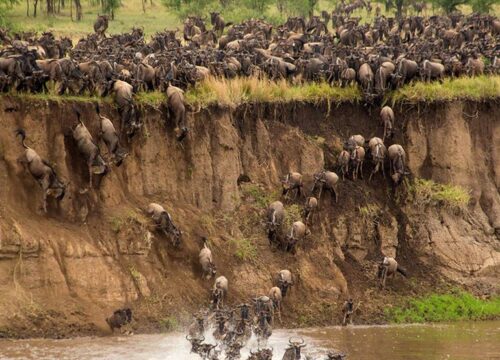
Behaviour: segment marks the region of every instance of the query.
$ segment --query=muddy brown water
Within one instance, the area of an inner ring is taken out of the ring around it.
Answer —
[[[500,321],[470,322],[447,324],[390,326],[357,326],[307,329],[290,331],[275,330],[267,345],[274,349],[274,359],[281,359],[289,337],[294,336],[303,337],[308,345],[304,350],[303,355],[310,355],[312,359],[324,359],[327,349],[339,349],[348,354],[348,359],[355,360],[418,360],[422,359],[429,360],[447,359],[458,360],[477,360],[500,359]],[[190,346],[181,333],[169,334],[98,337],[86,337],[62,340],[33,339],[29,340],[0,340],[0,359],[134,359],[165,360],[200,359],[189,352]],[[242,351],[244,360],[249,349],[257,346],[255,339],[250,339],[248,346]]]

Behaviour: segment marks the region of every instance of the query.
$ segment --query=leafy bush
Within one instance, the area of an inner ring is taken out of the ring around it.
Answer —
[[[464,189],[462,187],[449,184],[442,184],[436,183],[432,180],[420,179],[416,178],[409,186],[409,192],[415,205],[422,207],[429,206],[434,206],[447,208],[455,210],[459,210],[465,208],[468,204],[470,200],[470,194]]]

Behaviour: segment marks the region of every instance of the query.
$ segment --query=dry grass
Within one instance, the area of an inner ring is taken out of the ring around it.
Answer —
[[[274,81],[267,79],[260,79],[253,77],[242,77],[231,79],[216,78],[212,77],[200,83],[186,93],[186,97],[188,102],[194,105],[204,106],[214,104],[233,108],[245,103],[284,103],[296,101],[315,103],[327,100],[337,102],[353,102],[361,100],[361,92],[357,86],[344,88],[332,87],[326,83],[309,83],[297,85],[284,80]]]
[[[451,101],[460,99],[467,100],[482,100],[495,99],[500,97],[500,76],[496,75],[494,76],[464,77],[455,79],[446,78],[443,83],[435,82],[430,83],[420,82],[414,82],[403,87],[390,94],[389,98],[392,103],[412,102],[414,103],[424,101]]]

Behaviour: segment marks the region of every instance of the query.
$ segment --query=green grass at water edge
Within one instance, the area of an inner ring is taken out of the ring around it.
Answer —
[[[413,323],[436,322],[452,321],[475,320],[487,320],[500,318],[500,296],[489,300],[484,300],[477,298],[466,292],[459,291],[452,294],[432,294],[421,298],[409,300],[406,304],[385,310],[388,321],[395,323]]]

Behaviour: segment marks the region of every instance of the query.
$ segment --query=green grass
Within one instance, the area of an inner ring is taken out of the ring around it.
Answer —
[[[239,238],[231,240],[231,242],[235,249],[234,255],[243,262],[254,261],[257,257],[257,249],[251,239],[245,238]]]
[[[410,300],[403,306],[391,308],[386,311],[386,315],[391,323],[413,323],[436,322],[451,321],[474,320],[487,320],[500,318],[500,296],[489,300],[484,300],[477,298],[466,292],[459,291],[453,294],[432,294],[421,298]]]
[[[135,97],[136,101],[140,104],[144,104],[156,107],[158,107],[166,101],[166,94],[159,91],[154,91],[150,92],[141,92],[137,93]]]
[[[413,199],[413,204],[421,207],[430,206],[442,207],[454,210],[459,210],[465,208],[468,204],[470,200],[470,193],[463,188],[462,187],[449,184],[443,184],[437,183],[431,180],[416,178],[409,186],[409,192]]]
[[[166,317],[159,320],[159,325],[162,330],[168,332],[177,330],[179,327],[179,322],[177,318],[175,316],[171,315],[171,316]]]
[[[37,31],[39,34],[44,31],[52,31],[58,36],[67,36],[71,38],[75,41],[93,31],[93,25],[98,13],[103,13],[100,6],[90,6],[88,2],[82,2],[83,12],[83,20],[79,22],[71,21],[69,7],[61,11],[61,14],[53,16],[47,16],[41,11],[38,12],[37,18],[30,17],[26,17],[26,2],[20,2],[10,11],[8,19],[12,25],[14,31]],[[182,28],[181,21],[171,12],[161,5],[160,0],[155,0],[152,5],[148,2],[146,8],[146,12],[142,13],[142,0],[128,0],[121,3],[124,5],[115,11],[115,20],[110,22],[108,33],[113,34],[128,32],[133,27],[143,27],[146,34],[151,35],[158,31],[162,31],[166,28],[173,29],[177,27]],[[39,10],[43,10],[43,3],[40,2]],[[30,10],[33,3],[30,0]]]
[[[399,89],[389,95],[390,100],[395,103],[430,101],[451,101],[459,99],[470,100],[482,100],[495,99],[500,97],[500,76],[484,76],[475,77],[465,77],[454,79],[446,78],[442,84],[438,82],[427,83],[421,82],[414,82]]]

